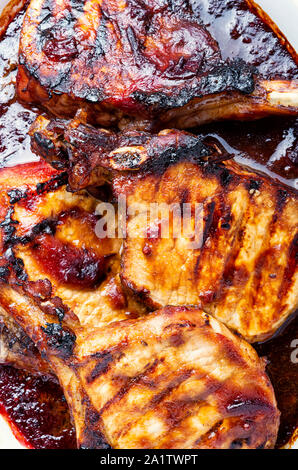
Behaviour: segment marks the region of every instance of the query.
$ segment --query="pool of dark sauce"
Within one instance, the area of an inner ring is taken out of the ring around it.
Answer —
[[[75,434],[63,394],[58,384],[52,378],[36,377],[8,366],[0,365],[0,412],[9,422],[15,435],[24,446],[35,448],[75,448]],[[273,118],[249,123],[231,122],[202,127],[196,131],[203,138],[221,145],[227,151],[239,162],[261,171],[289,186],[297,187],[298,173],[298,120]],[[27,132],[30,125],[38,114],[38,110],[25,108],[15,99],[15,85],[19,32],[23,17],[22,9],[11,22],[0,43],[0,166],[11,166],[39,159],[30,151],[30,142]],[[255,345],[259,355],[267,358],[267,370],[273,385],[281,414],[281,424],[277,443],[277,447],[281,447],[289,441],[293,431],[298,425],[298,364],[291,361],[293,350],[293,341],[298,338],[298,320],[297,316],[272,339],[262,344]],[[235,24],[233,47],[237,50],[241,49],[241,41],[251,41],[251,59],[254,55],[254,47],[263,47],[258,43],[257,25],[248,22],[249,26],[244,36]],[[210,30],[223,30],[225,18],[219,16],[212,24],[210,21]],[[267,43],[263,45],[264,51],[274,48],[275,39],[269,29]],[[200,13],[206,23],[211,12],[202,7]],[[290,60],[288,66],[281,75],[293,72],[293,65]],[[278,53],[270,55],[271,65],[278,60]],[[264,56],[263,63],[268,63],[268,57]],[[231,43],[225,42],[226,47],[232,48]],[[14,5],[20,4],[23,0],[16,0]],[[217,6],[215,0],[209,4]],[[248,17],[250,12],[244,12]]]

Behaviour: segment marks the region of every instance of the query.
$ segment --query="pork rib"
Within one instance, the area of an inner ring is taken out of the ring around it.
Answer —
[[[56,115],[62,117],[72,117],[80,107],[85,109],[89,121],[104,126],[118,125],[122,127],[135,120],[137,126],[187,128],[215,120],[230,119],[253,119],[272,114],[298,114],[297,58],[293,50],[275,26],[270,30],[270,20],[250,1],[239,0],[232,2],[214,0],[190,2],[184,0],[143,2],[143,0],[85,1],[80,4],[71,0],[60,2],[45,0],[31,0],[23,25],[20,44],[20,61],[18,77],[18,95],[24,102],[40,104]]]

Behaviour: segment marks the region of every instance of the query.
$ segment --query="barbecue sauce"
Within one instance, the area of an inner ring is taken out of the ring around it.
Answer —
[[[62,392],[55,380],[47,377],[35,377],[11,367],[0,365],[0,412],[10,423],[14,433],[21,443],[30,448],[75,448],[75,432],[71,422],[67,405]],[[298,171],[297,164],[298,153],[297,134],[298,121],[293,119],[269,118],[265,120],[249,123],[232,122],[203,127],[197,130],[197,134],[233,155],[236,160],[266,173],[290,186],[297,186]],[[18,39],[24,13],[24,9],[13,18],[0,42],[0,166],[11,166],[40,159],[30,149],[29,127],[39,113],[37,109],[25,107],[15,99],[15,82],[17,66]],[[259,355],[267,357],[267,370],[273,385],[281,415],[281,423],[276,447],[281,447],[289,441],[293,432],[298,425],[298,364],[292,361],[293,341],[298,339],[298,318],[296,317],[283,331],[270,341],[255,345]],[[240,30],[243,20],[239,17],[231,34],[231,41],[226,41],[220,46],[235,49],[241,47],[242,42],[252,43],[250,55],[254,57],[254,41],[258,36],[258,20],[252,23],[244,36]],[[257,45],[258,51],[263,48],[261,64],[269,63],[267,55],[271,53],[270,65],[276,65],[281,53],[279,46],[274,54],[276,39],[268,27],[268,35],[266,41]],[[217,14],[211,22],[212,8],[217,6],[215,0],[209,2],[211,6],[208,11],[203,1],[200,13],[205,21],[210,20],[209,31],[224,29],[225,22],[230,20],[228,13],[226,18]],[[285,78],[296,70],[290,58],[287,66],[279,74]],[[4,21],[0,22],[0,38]],[[243,9],[243,16],[251,14]],[[16,0],[15,4],[26,2]],[[223,25],[220,29],[218,21]],[[227,56],[232,51],[226,51]]]
[[[298,318],[296,314],[296,318],[274,338],[261,344],[255,345],[255,348],[260,356],[266,358],[267,362],[267,372],[272,382],[279,409],[281,413],[280,426],[276,446],[281,447],[289,442],[293,433],[298,426]]]
[[[0,366],[0,411],[12,426],[15,436],[21,443],[30,448],[43,449],[67,449],[76,447],[75,431],[71,423],[68,407],[60,387],[54,379],[45,377],[35,377],[14,368],[7,366]]]

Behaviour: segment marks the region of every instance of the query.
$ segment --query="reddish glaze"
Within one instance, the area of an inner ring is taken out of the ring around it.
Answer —
[[[70,244],[63,242],[51,235],[46,234],[35,237],[32,247],[32,252],[42,269],[47,273],[54,277],[60,284],[72,285],[78,287],[91,288],[98,284],[103,278],[104,269],[106,262],[105,257],[99,257],[93,252],[87,249],[74,247]]]
[[[8,366],[0,366],[0,411],[8,420],[11,425],[17,439],[25,446],[38,449],[67,449],[76,447],[75,436],[75,432],[71,423],[67,405],[62,392],[59,386],[53,379],[41,377],[34,377]]]

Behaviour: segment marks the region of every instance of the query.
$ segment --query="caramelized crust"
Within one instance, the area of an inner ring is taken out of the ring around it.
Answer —
[[[105,126],[118,124],[122,127],[127,125],[127,118],[139,121],[138,126],[168,126],[187,128],[206,122],[229,118],[252,119],[271,114],[297,114],[298,105],[297,78],[295,68],[296,56],[284,38],[280,39],[256,14],[253,3],[240,0],[232,2],[210,0],[193,4],[187,1],[151,1],[147,3],[140,0],[86,1],[79,3],[69,0],[61,2],[50,0],[31,0],[24,21],[20,44],[20,61],[18,77],[18,94],[23,101],[40,104],[58,116],[73,116],[80,107],[85,108],[89,121]],[[224,27],[217,22],[219,16],[224,23]],[[256,49],[254,43],[260,43]]]

